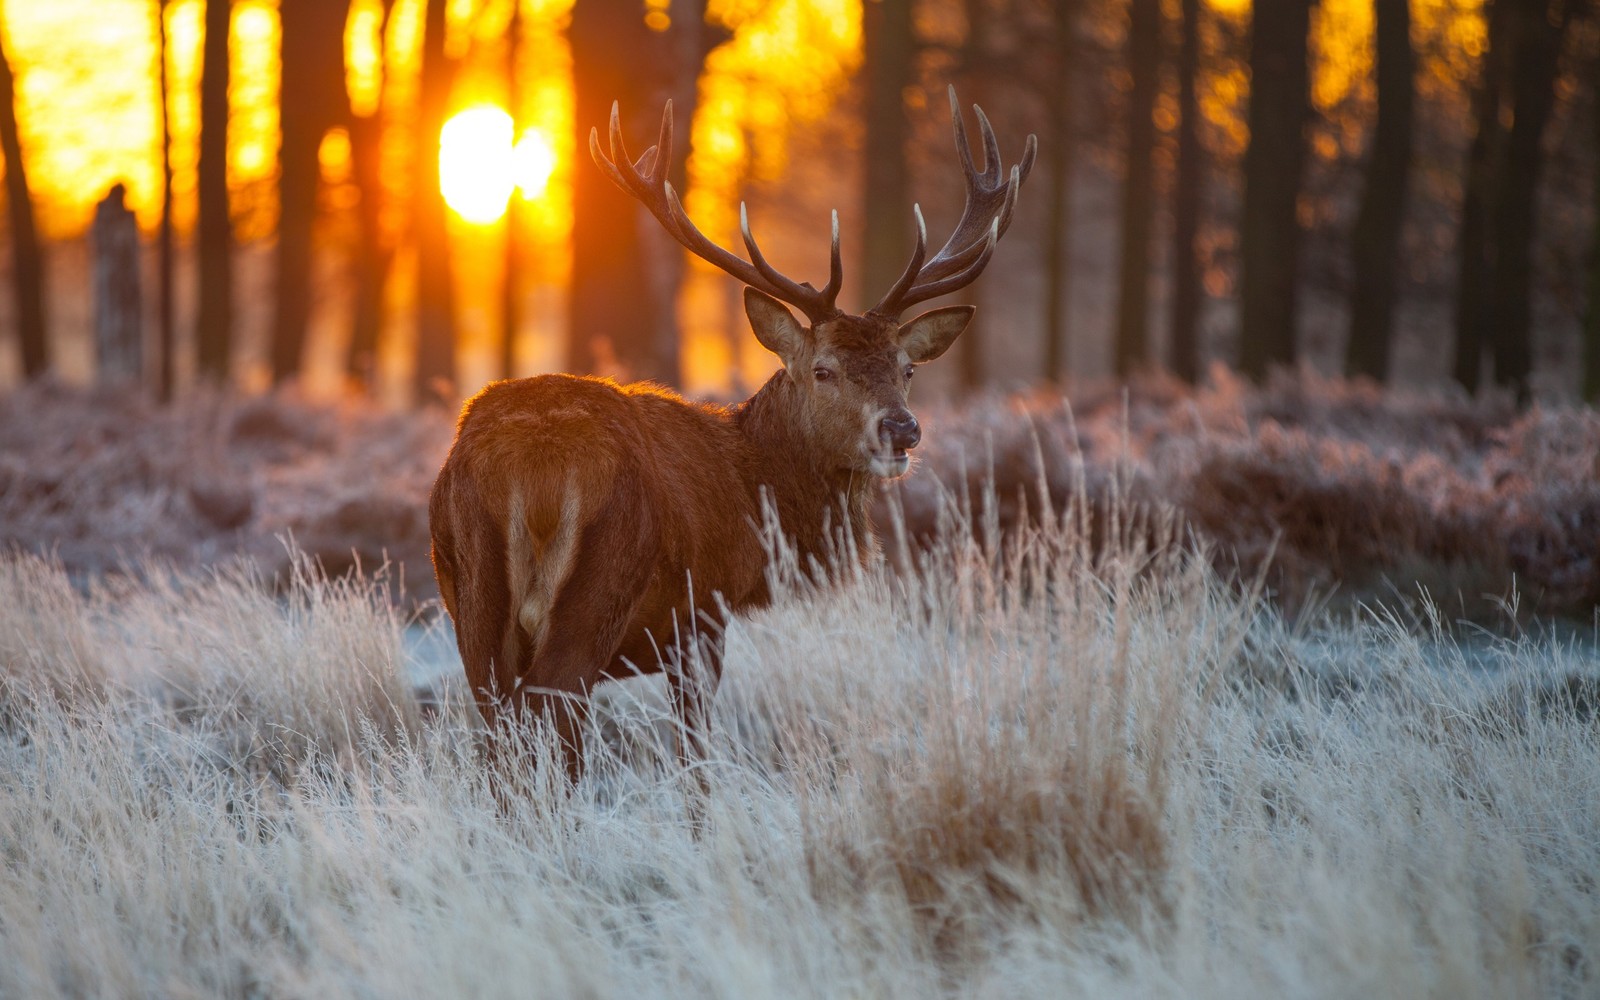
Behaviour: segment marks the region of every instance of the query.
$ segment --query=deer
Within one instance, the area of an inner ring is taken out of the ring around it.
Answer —
[[[993,127],[975,104],[985,166],[976,168],[954,87],[949,89],[955,143],[967,190],[964,211],[944,246],[929,257],[921,206],[914,206],[915,240],[909,263],[877,304],[858,316],[836,306],[842,278],[838,213],[833,211],[829,279],[822,288],[784,276],[762,254],[741,203],[740,228],[748,260],[710,241],[688,217],[667,175],[673,140],[672,103],[665,104],[657,143],[632,161],[624,144],[617,103],[610,111],[608,156],[592,128],[589,146],[594,163],[631,196],[684,248],[743,283],[746,314],[756,338],[782,365],[751,398],[732,406],[693,402],[657,385],[558,373],[492,382],[466,402],[428,504],[432,562],[474,701],[492,735],[502,720],[537,718],[554,729],[570,783],[582,774],[584,721],[589,693],[600,681],[666,671],[679,763],[703,759],[710,704],[723,670],[719,635],[728,617],[771,601],[764,527],[774,517],[789,549],[803,560],[826,558],[841,529],[864,561],[871,553],[870,501],[876,483],[906,474],[922,431],[907,402],[915,366],[938,359],[968,326],[976,307],[948,304],[899,321],[912,305],[965,288],[983,272],[1011,221],[1020,189],[1036,158],[1036,137],[1028,135],[1020,162],[1004,172]],[[701,656],[662,655],[704,625]]]

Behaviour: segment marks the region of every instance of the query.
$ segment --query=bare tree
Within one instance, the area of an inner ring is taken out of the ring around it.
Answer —
[[[299,375],[311,310],[313,238],[320,173],[319,149],[325,134],[343,118],[344,92],[343,28],[349,11],[349,0],[280,0],[281,56],[279,178],[280,205],[276,261],[277,282],[271,354],[273,383],[280,384]]]
[[[166,21],[167,0],[156,0],[154,5],[158,41],[157,52],[157,77],[160,90],[161,126],[162,202],[158,236],[157,321],[157,398],[164,403],[172,401],[175,391],[175,330],[174,263],[172,211],[173,203],[173,174],[171,160],[171,134],[167,63],[169,43]]]
[[[1251,81],[1248,104],[1249,144],[1244,157],[1244,198],[1240,228],[1241,287],[1240,294],[1240,369],[1249,376],[1260,379],[1272,365],[1292,365],[1296,354],[1297,288],[1301,233],[1296,209],[1305,165],[1305,127],[1310,113],[1309,94],[1308,37],[1313,0],[1256,0],[1253,9],[1249,55]]]
[[[1114,356],[1117,375],[1127,376],[1148,362],[1149,244],[1153,213],[1155,129],[1153,115],[1161,68],[1162,13],[1159,0],[1131,0],[1125,60],[1132,80],[1126,111],[1125,165],[1121,218],[1122,245],[1120,254],[1118,311]]]
[[[1052,0],[1052,57],[1049,61],[1046,107],[1050,109],[1048,138],[1045,147],[1047,178],[1046,235],[1045,378],[1060,382],[1066,375],[1066,339],[1071,275],[1068,265],[1070,225],[1070,190],[1073,162],[1073,110],[1076,97],[1072,85],[1077,49],[1077,24],[1080,0]]]
[[[502,378],[515,377],[517,336],[521,325],[522,217],[517,194],[513,191],[507,205],[504,220],[504,242],[499,370]],[[506,32],[506,56],[507,110],[511,119],[513,143],[520,133],[522,93],[520,82],[521,37],[522,31],[522,0],[511,0],[511,10]]]
[[[1199,380],[1201,365],[1198,331],[1201,302],[1201,291],[1197,249],[1206,155],[1201,140],[1197,86],[1200,70],[1200,20],[1203,8],[1199,0],[1180,0],[1180,40],[1176,68],[1178,84],[1177,106],[1178,116],[1173,202],[1172,266],[1173,286],[1170,322],[1171,369],[1178,377],[1192,384]]]
[[[875,0],[864,5],[863,16],[865,101],[864,178],[862,213],[864,224],[862,275],[857,294],[864,305],[893,285],[912,247],[911,194],[911,176],[906,153],[909,131],[904,104],[904,93],[913,81],[915,45],[911,0]]]
[[[226,382],[230,374],[232,347],[232,263],[233,241],[227,176],[229,61],[230,0],[205,0],[200,145],[198,168],[198,307],[197,328],[198,366],[201,376],[217,382]]]
[[[1400,244],[1406,211],[1411,161],[1413,121],[1414,59],[1411,41],[1410,0],[1375,0],[1377,118],[1365,173],[1364,192],[1352,239],[1353,285],[1345,367],[1348,375],[1365,375],[1381,381],[1387,379],[1396,299]]]
[[[569,303],[569,365],[574,372],[621,371],[632,377],[657,379],[671,384],[677,381],[677,356],[664,357],[655,338],[657,313],[672,304],[658,301],[641,237],[639,213],[633,201],[586,161],[574,173],[573,265]],[[576,0],[569,29],[574,65],[576,148],[587,151],[591,127],[607,128],[615,101],[632,116],[655,103],[645,91],[653,74],[647,71],[653,47],[640,5],[622,0]],[[690,122],[678,121],[677,128],[686,134]]]
[[[1458,263],[1455,314],[1455,377],[1469,393],[1477,392],[1489,327],[1489,284],[1493,269],[1492,204],[1503,167],[1506,133],[1502,119],[1509,113],[1508,102],[1510,73],[1514,46],[1510,33],[1512,0],[1490,0],[1486,11],[1487,44],[1479,80],[1473,94],[1473,115],[1476,125],[1466,164],[1458,242]]]
[[[31,197],[26,176],[15,105],[15,78],[0,33],[0,155],[4,156],[6,196],[13,256],[12,278],[23,375],[29,379],[41,375],[50,367],[44,304],[45,264],[36,230]]]
[[[414,395],[418,401],[441,399],[452,395],[455,376],[455,326],[452,276],[449,251],[447,210],[440,188],[439,138],[446,119],[455,65],[445,52],[446,0],[428,0],[425,15],[419,106],[416,122],[416,143],[414,153],[414,233],[416,242],[417,336],[414,371]]]
[[[384,191],[381,142],[384,128],[384,99],[387,89],[387,73],[380,55],[375,107],[367,113],[350,104],[346,120],[350,136],[352,178],[358,191],[356,259],[354,269],[354,302],[345,371],[351,382],[370,388],[374,380],[379,335],[383,319],[383,291],[395,250],[382,230]],[[393,7],[393,0],[383,0],[377,32],[381,45]]]
[[[1566,31],[1579,0],[1514,0],[1517,46],[1511,78],[1512,124],[1506,139],[1504,170],[1500,178],[1492,223],[1495,248],[1493,276],[1490,285],[1491,342],[1496,382],[1511,389],[1521,403],[1530,396],[1532,276],[1537,193],[1544,160],[1543,139],[1553,109],[1559,59]]]
[[[1592,177],[1592,203],[1596,206],[1593,212],[1588,284],[1588,298],[1585,325],[1583,356],[1584,370],[1582,387],[1583,397],[1591,403],[1600,403],[1600,95],[1596,95],[1591,105],[1593,136],[1596,152],[1591,163]],[[1592,61],[1591,82],[1600,72],[1600,58]]]

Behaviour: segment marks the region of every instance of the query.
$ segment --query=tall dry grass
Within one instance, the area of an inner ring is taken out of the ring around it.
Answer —
[[[244,573],[139,577],[83,592],[50,562],[19,556],[0,564],[0,989],[2,996],[1220,996],[1582,996],[1600,989],[1600,773],[1593,646],[1532,638],[1462,645],[1429,619],[1285,620],[1245,588],[1224,583],[1163,515],[1127,516],[1093,542],[1080,504],[996,545],[991,525],[947,515],[950,530],[899,574],[879,560],[825,587],[780,562],[775,606],[729,627],[727,678],[717,700],[707,829],[696,838],[657,690],[634,681],[607,694],[588,776],[569,794],[541,777],[503,814],[476,764],[473,723],[457,688],[425,716],[410,693],[403,626],[378,585],[302,574],[278,597]],[[549,746],[528,733],[529,751],[548,760]]]

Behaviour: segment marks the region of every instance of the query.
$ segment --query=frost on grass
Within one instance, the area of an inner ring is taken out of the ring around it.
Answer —
[[[471,712],[455,695],[424,718],[406,684],[402,627],[378,584],[302,573],[275,597],[248,574],[140,574],[84,592],[48,561],[14,556],[0,571],[0,995],[889,996],[1580,996],[1599,989],[1600,760],[1592,652],[1534,639],[1462,645],[1428,618],[1285,623],[1270,605],[1222,581],[1166,515],[1117,516],[1117,531],[1097,530],[1081,496],[1000,544],[947,509],[948,532],[892,572],[881,560],[821,588],[786,561],[775,570],[776,605],[732,624],[712,740],[710,825],[697,840],[686,816],[687,781],[668,760],[659,704],[638,681],[612,691],[581,787],[559,790],[541,734],[524,733],[534,765],[522,797],[500,812],[479,768]]]

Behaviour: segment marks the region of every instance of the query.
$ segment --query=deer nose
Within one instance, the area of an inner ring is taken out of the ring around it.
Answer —
[[[883,418],[880,424],[880,435],[888,440],[894,450],[909,450],[918,444],[921,436],[919,424],[913,415],[903,410],[900,414],[896,414]]]

